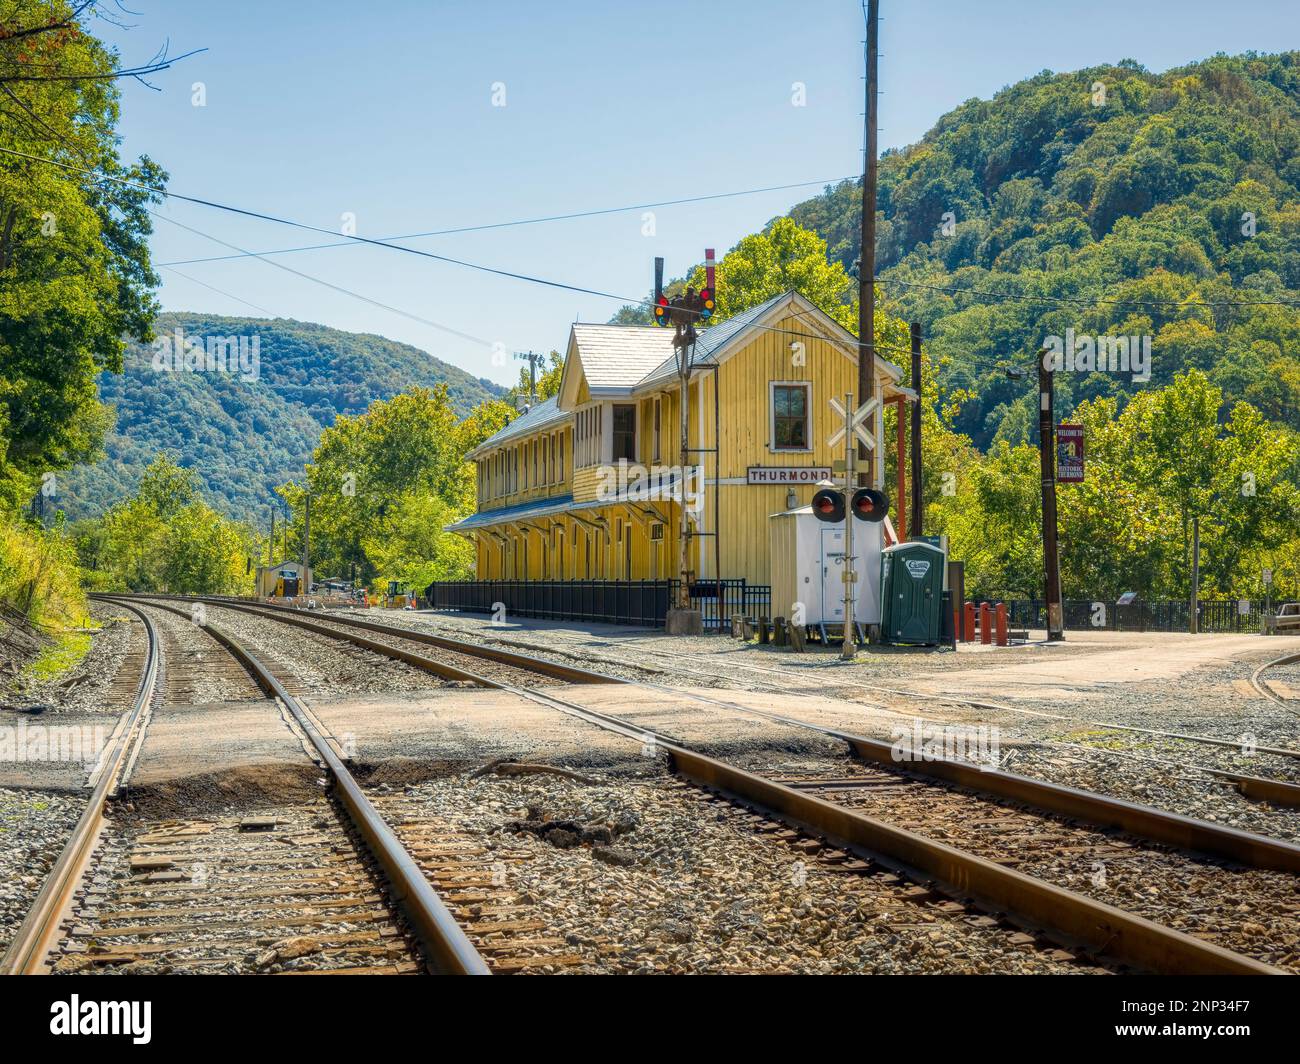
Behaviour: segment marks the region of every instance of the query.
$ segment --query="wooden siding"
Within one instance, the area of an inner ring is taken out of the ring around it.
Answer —
[[[857,364],[836,345],[815,335],[806,320],[790,315],[771,329],[753,330],[752,339],[713,370],[698,373],[691,388],[690,446],[705,449],[714,448],[714,380],[721,393],[718,484],[714,484],[714,454],[699,454],[694,460],[704,467],[705,485],[701,531],[714,532],[713,492],[718,492],[721,574],[715,572],[713,537],[694,538],[691,565],[696,577],[743,578],[754,584],[771,583],[771,515],[788,509],[792,492],[795,505],[807,505],[816,489],[814,485],[747,485],[750,466],[828,467],[845,455],[843,443],[832,449],[826,441],[839,425],[827,401],[856,391]],[[509,540],[503,565],[500,541],[478,532],[477,576],[482,579],[650,579],[676,576],[676,503],[657,502],[640,505],[665,519],[663,539],[651,540],[653,520],[618,502],[551,517],[493,526]],[[505,449],[518,449],[531,477],[509,494],[479,502],[482,511],[572,492],[575,504],[595,501],[603,481],[599,462],[573,470],[573,421],[542,436],[566,435],[564,478],[549,485],[532,482],[530,448],[539,436],[509,441]],[[634,402],[637,408],[636,465],[676,466],[679,462],[678,394],[675,380],[661,392],[617,402]],[[772,447],[771,383],[808,383],[809,447],[799,452]],[[884,458],[883,421],[876,419],[877,455]],[[655,458],[654,411],[659,402],[659,453]],[[883,394],[890,380],[881,370],[877,379],[877,395]],[[790,348],[793,339],[802,343],[801,362]],[[584,523],[603,519],[603,532]],[[883,484],[882,462],[877,463],[876,481]],[[607,403],[603,424],[612,421]],[[607,429],[603,456],[609,456]]]

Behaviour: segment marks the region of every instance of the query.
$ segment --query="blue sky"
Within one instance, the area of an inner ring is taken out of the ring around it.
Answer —
[[[161,92],[125,83],[120,128],[125,156],[150,155],[171,172],[171,190],[340,231],[349,212],[360,235],[376,238],[848,176],[859,170],[862,132],[862,11],[854,0],[698,2],[372,2],[170,4],[134,0],[129,30],[100,26],[128,63],[146,61],[164,40],[173,53],[209,49],[151,80]],[[1130,57],[1157,71],[1219,52],[1278,51],[1300,46],[1300,6],[1290,2],[1087,2],[881,0],[881,149],[915,142],[946,110],[1045,69],[1062,71]],[[407,241],[428,251],[625,296],[641,297],[651,284],[653,256],[665,256],[669,276],[681,273],[711,245],[720,253],[819,188],[810,187],[654,210],[654,236],[644,235],[643,211]],[[351,246],[278,257],[286,266],[506,350],[563,348],[570,321],[606,321],[619,302],[509,280],[380,248]],[[492,359],[492,349],[248,258],[163,268],[165,309],[289,317],[402,339],[482,377],[510,383],[518,370]],[[173,201],[161,210],[177,222],[243,248],[260,251],[327,242],[320,235]],[[152,245],[159,263],[230,254],[226,247],[159,219]],[[806,85],[806,106],[792,106],[793,83]],[[192,105],[194,82],[203,82],[206,106]],[[505,106],[492,106],[496,83],[504,84]]]

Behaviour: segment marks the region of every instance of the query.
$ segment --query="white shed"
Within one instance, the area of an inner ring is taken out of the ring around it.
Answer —
[[[844,624],[844,556],[845,522],[831,523],[816,518],[809,504],[769,516],[771,559],[771,614],[795,621],[801,614],[805,626]],[[853,520],[854,567],[858,573],[855,594],[856,621],[863,625],[880,623],[880,560],[885,538],[885,523],[867,522],[847,515],[845,520]]]

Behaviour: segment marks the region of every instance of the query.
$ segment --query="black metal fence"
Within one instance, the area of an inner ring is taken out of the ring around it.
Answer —
[[[424,592],[429,609],[487,613],[501,612],[502,618],[523,617],[656,627],[663,627],[668,609],[676,600],[678,581],[524,581],[523,580],[434,582]],[[769,613],[770,588],[740,580],[722,580],[720,601],[717,581],[703,581],[690,585],[691,607],[701,611],[707,631],[728,630],[730,616],[738,613],[753,617]]]
[[[1066,629],[1103,629],[1115,631],[1148,631],[1185,632],[1189,630],[1190,603],[1186,600],[1137,601],[1127,605],[1087,600],[1064,600],[1063,604],[1063,622]],[[1264,600],[1235,600],[1203,600],[1198,603],[1199,631],[1225,633],[1260,632],[1266,613]],[[1046,628],[1046,606],[1044,600],[1007,600],[1008,622],[1011,628]]]

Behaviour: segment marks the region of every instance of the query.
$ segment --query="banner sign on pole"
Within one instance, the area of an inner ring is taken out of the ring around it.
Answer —
[[[1057,481],[1064,483],[1079,483],[1084,481],[1084,461],[1085,455],[1083,425],[1059,424],[1057,432]]]

